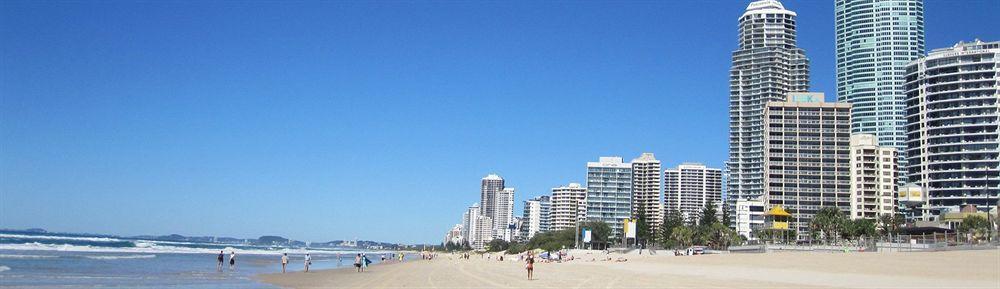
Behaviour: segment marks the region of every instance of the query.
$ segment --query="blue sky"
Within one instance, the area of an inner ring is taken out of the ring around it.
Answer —
[[[254,237],[270,233],[310,241],[356,238],[404,242],[438,242],[467,206],[478,201],[478,179],[494,171],[504,176],[520,201],[566,183],[583,181],[586,162],[613,154],[630,160],[643,152],[654,152],[668,167],[690,160],[721,168],[726,156],[728,77],[731,50],[736,49],[736,19],[750,1],[544,2],[293,2],[169,1],[140,3],[114,1],[80,2],[2,1],[0,9],[0,227],[134,235],[170,233]],[[929,1],[926,5],[927,48],[947,47],[962,39],[1000,40],[1000,31],[988,21],[1000,13],[1000,5],[991,0]],[[783,1],[798,14],[799,44],[812,60],[812,89],[835,96],[833,1]]]

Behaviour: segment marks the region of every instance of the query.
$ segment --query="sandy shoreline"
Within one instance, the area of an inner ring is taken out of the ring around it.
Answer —
[[[381,264],[370,267],[368,272],[358,273],[352,268],[326,270],[308,273],[268,274],[256,276],[263,282],[286,288],[682,288],[717,288],[724,287],[749,288],[1000,288],[1000,250],[888,253],[819,253],[815,252],[791,253],[706,255],[702,256],[647,256],[628,255],[629,262],[588,262],[591,256],[564,263],[540,263],[536,265],[535,280],[527,280],[523,264],[512,260],[501,262],[474,257],[470,260],[461,260],[444,254],[431,261],[418,260],[395,264]]]

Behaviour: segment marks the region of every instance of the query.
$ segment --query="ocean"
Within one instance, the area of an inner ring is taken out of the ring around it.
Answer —
[[[323,249],[289,249],[242,245],[227,245],[212,243],[175,242],[123,239],[108,237],[84,237],[53,234],[37,235],[0,233],[0,288],[192,288],[276,288],[256,281],[253,277],[258,274],[280,272],[280,255],[287,252],[290,258],[289,271],[303,271],[305,251],[311,254],[313,261],[311,270],[319,270],[353,266],[353,258],[359,251]],[[226,264],[220,272],[217,268],[217,255],[220,250],[225,250]],[[379,262],[382,254],[390,254],[395,252],[365,252],[373,263]],[[234,250],[237,255],[236,269],[228,269],[229,252]]]

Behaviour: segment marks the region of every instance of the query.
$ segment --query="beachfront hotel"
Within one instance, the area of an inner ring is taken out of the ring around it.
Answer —
[[[664,170],[664,197],[665,210],[679,211],[688,223],[694,224],[698,221],[702,211],[707,205],[720,206],[722,199],[722,173],[720,169],[707,167],[699,163],[684,163],[674,168]]]
[[[571,183],[567,185],[551,189],[550,226],[550,230],[556,231],[566,229],[575,228],[578,223],[586,218],[586,203],[587,189],[576,183]]]
[[[761,0],[750,3],[739,19],[739,48],[732,53],[732,66],[730,71],[729,134],[729,158],[726,164],[729,176],[727,192],[730,200],[757,198],[764,194],[764,154],[763,136],[764,122],[763,117],[765,106],[769,101],[784,101],[788,92],[808,91],[809,87],[809,62],[803,50],[796,46],[796,13],[784,8],[780,2],[775,0]]]
[[[787,101],[768,101],[764,116],[764,150],[767,156],[764,161],[766,194],[763,199],[769,208],[781,207],[792,214],[788,229],[796,231],[796,236],[801,239],[808,236],[809,223],[818,210],[825,207],[835,207],[846,213],[850,211],[851,184],[850,163],[850,104],[825,102],[823,93],[797,92],[787,94]]]
[[[641,156],[632,160],[633,186],[633,217],[637,219],[640,206],[645,215],[642,216],[649,226],[650,231],[654,232],[658,229],[663,217],[662,212],[663,205],[662,201],[661,178],[661,162],[655,158],[654,153],[642,153]]]
[[[521,228],[522,231],[521,236],[526,240],[530,240],[536,233],[548,231],[550,226],[550,210],[551,204],[549,196],[540,196],[524,201],[523,214],[521,218],[522,223]]]
[[[852,103],[852,133],[875,134],[879,145],[895,147],[899,153],[905,151],[906,143],[905,93],[904,88],[906,65],[923,55],[925,47],[924,33],[923,0],[835,0],[837,95],[838,101]],[[903,171],[898,171],[897,186],[907,182]],[[901,153],[898,161],[900,170],[905,168],[905,156]]]
[[[588,220],[602,221],[608,224],[612,230],[612,235],[619,239],[622,235],[623,223],[625,219],[631,218],[632,178],[632,167],[630,163],[625,163],[621,157],[600,157],[598,162],[587,162],[587,176],[586,215]]]
[[[910,182],[922,187],[925,191],[929,208],[940,213],[957,212],[966,205],[975,205],[978,210],[987,211],[997,206],[1000,195],[1000,171],[998,130],[1000,101],[1000,72],[1000,42],[985,42],[976,40],[968,43],[961,42],[949,48],[935,49],[927,55],[909,64],[906,69],[907,160],[907,170]]]
[[[850,141],[851,192],[850,219],[876,219],[883,214],[895,214],[897,203],[894,197],[896,193],[896,175],[898,171],[896,162],[898,155],[895,147],[878,145],[877,136],[869,134],[852,134]]]

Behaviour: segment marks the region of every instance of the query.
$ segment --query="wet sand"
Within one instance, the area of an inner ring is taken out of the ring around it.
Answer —
[[[577,260],[561,263],[537,263],[535,267],[535,280],[527,280],[523,263],[516,261],[516,257],[509,257],[503,262],[475,257],[470,260],[461,260],[449,255],[441,255],[433,261],[410,261],[403,263],[373,265],[364,273],[356,273],[353,268],[318,271],[307,273],[271,274],[257,276],[258,280],[285,288],[682,288],[956,288],[1000,288],[1000,250],[882,253],[824,253],[810,252],[755,254],[731,254],[692,256],[672,256],[626,255],[628,262],[588,261],[592,258],[601,258],[604,254],[576,255]]]

